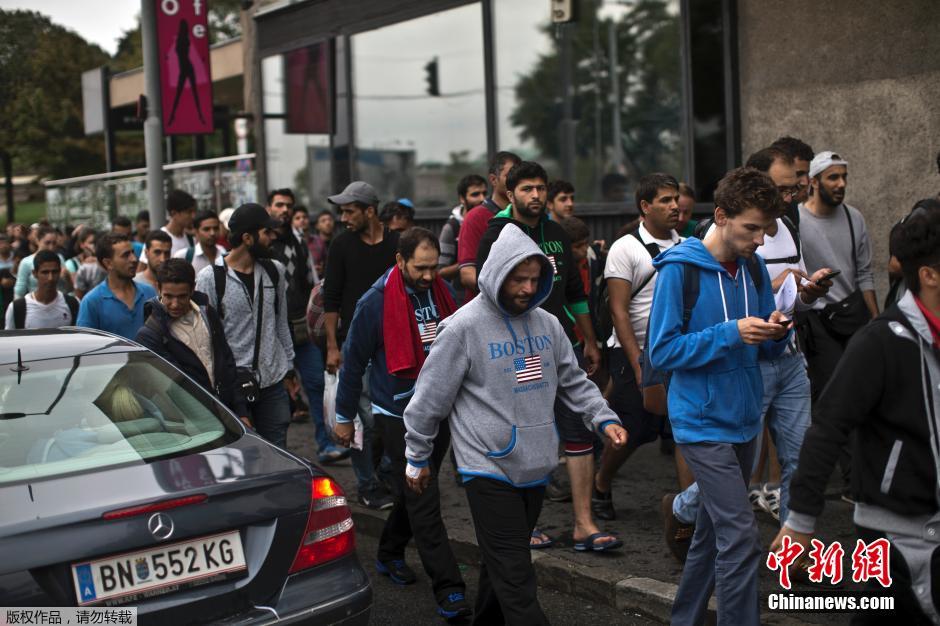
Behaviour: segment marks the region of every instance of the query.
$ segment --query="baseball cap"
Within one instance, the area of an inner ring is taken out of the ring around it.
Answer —
[[[823,151],[815,155],[810,164],[809,173],[809,177],[814,177],[824,171],[828,168],[835,165],[842,165],[847,166],[848,162],[842,159],[837,153],[830,151]]]
[[[375,207],[379,203],[377,195],[374,188],[369,184],[363,181],[354,181],[349,184],[346,187],[341,193],[328,197],[328,201],[335,205],[342,205],[354,202],[358,202]]]
[[[228,221],[228,228],[230,232],[236,235],[253,232],[262,228],[277,229],[281,228],[282,223],[272,218],[264,207],[256,203],[246,203],[235,209]]]

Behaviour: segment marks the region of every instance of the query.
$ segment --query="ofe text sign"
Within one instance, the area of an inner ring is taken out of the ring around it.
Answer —
[[[157,25],[157,38],[160,67],[162,118],[164,134],[171,135],[213,133],[212,99],[207,0],[151,0],[156,3]]]

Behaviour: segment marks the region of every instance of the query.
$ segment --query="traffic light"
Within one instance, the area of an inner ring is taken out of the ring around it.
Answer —
[[[426,78],[427,86],[426,90],[428,95],[433,96],[440,96],[438,68],[438,58],[434,57],[431,61],[427,63],[424,67],[426,74]]]

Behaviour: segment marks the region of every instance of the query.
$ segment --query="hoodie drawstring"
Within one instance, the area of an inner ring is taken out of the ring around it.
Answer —
[[[504,315],[503,320],[512,337],[513,341],[513,345],[517,345],[519,342],[516,334],[509,320],[509,317]],[[524,331],[527,337],[531,337],[531,334],[528,328],[527,321],[523,320]],[[532,342],[530,338],[528,352],[530,355],[534,355],[532,348]]]
[[[720,271],[716,273],[719,282],[719,286],[721,295],[725,322],[730,321],[726,301],[725,294],[723,288],[723,282],[721,278],[721,273]],[[743,272],[743,277],[745,312],[745,317],[749,317],[749,310],[748,289],[746,277],[747,273]]]

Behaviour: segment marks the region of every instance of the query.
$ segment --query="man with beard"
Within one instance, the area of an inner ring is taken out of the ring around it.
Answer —
[[[138,282],[134,280],[138,260],[134,253],[130,239],[126,236],[110,233],[99,238],[96,244],[96,256],[100,264],[108,273],[108,277],[85,295],[82,300],[76,325],[106,331],[133,340],[144,323],[144,303],[157,295],[156,290],[148,284]]]
[[[294,193],[288,188],[272,190],[268,195],[267,210],[270,216],[281,225],[277,230],[277,239],[271,243],[272,257],[284,264],[287,283],[287,302],[289,326],[294,344],[295,356],[293,366],[298,372],[309,402],[318,450],[318,460],[322,463],[329,464],[347,457],[349,452],[334,445],[324,425],[322,408],[324,387],[324,360],[322,350],[311,340],[306,323],[306,309],[311,291],[318,281],[311,254],[305,242],[306,234],[293,228]]]
[[[555,271],[550,292],[541,307],[556,317],[572,343],[577,342],[574,332],[575,324],[584,339],[580,351],[588,376],[595,372],[600,361],[600,356],[582,281],[574,263],[570,239],[562,226],[549,218],[546,211],[548,173],[536,162],[522,161],[510,169],[506,178],[506,193],[511,205],[493,217],[480,243],[476,267],[483,267],[492,246],[505,226],[512,223],[527,234],[547,257]],[[555,415],[567,459],[566,467],[571,481],[575,524],[573,535],[576,549],[582,551],[602,551],[619,547],[623,543],[612,534],[600,531],[592,517],[591,506],[594,434],[584,426],[579,416],[572,414],[564,403],[558,403]],[[549,539],[544,535],[538,535],[544,545]]]
[[[812,309],[802,316],[800,333],[807,359],[813,399],[817,399],[828,381],[851,336],[871,319],[879,315],[871,266],[871,247],[864,218],[860,211],[844,203],[847,183],[847,162],[834,152],[824,151],[815,156],[810,166],[811,194],[807,201],[800,205],[800,234],[807,272],[815,272],[821,268],[830,268],[842,272],[832,278],[832,287],[826,295],[813,303]]]
[[[410,228],[400,236],[395,265],[376,280],[359,301],[343,347],[344,360],[336,396],[337,438],[348,445],[355,434],[351,417],[356,414],[362,389],[362,379],[370,363],[370,391],[376,425],[382,429],[385,454],[390,458],[395,501],[384,526],[378,549],[376,569],[397,585],[414,584],[416,576],[405,561],[405,548],[413,537],[425,570],[430,578],[439,614],[448,619],[468,616],[471,612],[464,596],[465,587],[441,517],[438,485],[436,479],[420,494],[406,488],[405,429],[402,417],[414,391],[415,381],[435,338],[438,324],[457,309],[449,288],[438,275],[439,244],[432,232],[422,228]],[[432,473],[436,477],[451,441],[447,420],[439,424],[430,463]]]
[[[332,374],[338,371],[342,362],[340,347],[354,316],[356,304],[369,287],[395,263],[399,235],[384,228],[378,217],[379,200],[373,187],[364,181],[353,181],[340,193],[329,197],[328,201],[338,207],[341,220],[348,229],[335,238],[329,247],[324,288],[324,323],[327,345],[326,370]],[[363,448],[351,452],[352,465],[357,478],[359,502],[370,508],[386,509],[394,505],[391,496],[380,486],[375,474],[372,455],[372,437],[373,421],[367,374],[363,379],[363,390],[359,402],[358,414],[363,425]]]
[[[553,291],[554,265],[531,238],[514,225],[504,226],[479,276],[480,295],[444,321],[415,386],[415,391],[404,414],[408,485],[419,494],[431,487],[431,461],[442,453],[434,439],[448,419],[458,468],[465,487],[482,559],[474,624],[548,624],[537,597],[537,582],[528,542],[539,514],[549,473],[557,466],[558,435],[552,413],[559,402],[587,428],[612,439],[617,446],[625,444],[628,436],[594,384],[587,379],[555,315],[538,307]],[[544,199],[546,177],[542,174],[540,193]],[[516,190],[530,185],[523,179]]]
[[[275,444],[285,448],[290,417],[289,398],[282,382],[295,355],[287,320],[286,281],[283,265],[271,258],[270,246],[281,224],[270,217],[263,206],[250,202],[237,208],[229,220],[231,252],[226,256],[222,265],[211,265],[202,269],[196,279],[196,289],[207,296],[208,304],[215,308],[222,320],[225,335],[235,359],[237,384],[248,403],[248,417],[260,435]]]

